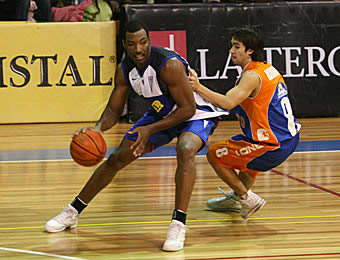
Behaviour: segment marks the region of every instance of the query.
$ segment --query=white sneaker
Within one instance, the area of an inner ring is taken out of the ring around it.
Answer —
[[[78,217],[79,215],[77,211],[74,207],[69,204],[68,204],[64,211],[52,219],[47,222],[45,226],[45,230],[48,232],[60,232],[68,228],[72,229],[77,227],[78,221]]]
[[[243,219],[247,219],[248,218],[253,214],[264,206],[266,202],[263,198],[259,197],[258,195],[254,193],[250,190],[248,190],[247,195],[247,199],[244,200],[242,199],[237,195],[236,194],[235,199],[239,201],[242,207],[240,213],[240,214]]]
[[[236,212],[240,212],[241,208],[241,204],[233,197],[235,197],[235,193],[233,190],[228,193],[224,192],[219,186],[218,189],[225,196],[216,198],[209,199],[206,203],[207,206],[211,209],[215,211],[221,211]]]
[[[162,250],[167,251],[179,251],[179,250],[183,249],[184,245],[186,229],[186,227],[182,222],[175,220],[171,221],[166,240],[163,245],[163,246]]]

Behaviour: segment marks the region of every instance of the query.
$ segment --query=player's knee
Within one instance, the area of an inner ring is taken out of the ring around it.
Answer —
[[[196,153],[197,152],[188,145],[180,145],[176,147],[176,150],[178,159],[182,160],[183,161],[193,161]]]

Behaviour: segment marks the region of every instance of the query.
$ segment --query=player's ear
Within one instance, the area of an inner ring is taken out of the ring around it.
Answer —
[[[122,44],[125,49],[125,40],[122,40]]]

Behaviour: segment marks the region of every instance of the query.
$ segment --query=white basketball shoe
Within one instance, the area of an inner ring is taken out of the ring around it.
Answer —
[[[162,250],[167,251],[178,251],[182,249],[183,249],[184,245],[186,229],[186,226],[181,222],[177,220],[173,220],[171,221],[166,240],[163,245],[163,246]]]
[[[247,194],[246,199],[243,199],[239,196],[235,194],[237,196],[233,197],[240,203],[242,207],[240,211],[240,214],[243,219],[247,219],[248,218],[265,205],[266,201],[262,198],[250,190],[248,190]]]
[[[219,211],[236,212],[240,212],[241,208],[241,204],[235,198],[235,193],[233,190],[228,193],[224,192],[219,186],[218,189],[225,196],[209,199],[206,203],[206,205],[211,209],[215,211]]]
[[[48,232],[59,232],[63,231],[67,228],[68,228],[72,229],[77,227],[78,221],[78,217],[79,215],[77,211],[74,207],[69,204],[68,204],[64,211],[58,215],[47,222],[45,226],[45,230]]]

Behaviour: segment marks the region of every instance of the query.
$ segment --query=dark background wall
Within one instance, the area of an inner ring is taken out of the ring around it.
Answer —
[[[126,20],[137,19],[142,21],[155,36],[150,38],[152,44],[170,48],[170,41],[166,42],[167,38],[161,40],[159,32],[169,32],[175,39],[171,46],[182,55],[186,57],[190,64],[198,73],[203,84],[223,94],[233,86],[240,71],[233,66],[228,59],[230,40],[227,34],[230,28],[245,25],[249,25],[262,30],[264,34],[267,58],[283,75],[289,89],[289,94],[294,112],[297,117],[333,117],[340,116],[340,41],[340,3],[336,1],[314,2],[287,2],[207,4],[126,5],[123,10],[122,26]],[[129,100],[128,112],[132,122],[140,117],[148,105],[132,94]],[[184,32],[180,36],[175,33],[179,31]],[[183,52],[183,43],[186,47]]]

